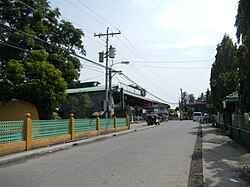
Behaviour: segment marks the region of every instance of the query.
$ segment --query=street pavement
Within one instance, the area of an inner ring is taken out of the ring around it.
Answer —
[[[117,135],[104,141],[100,141],[83,145],[76,146],[70,149],[34,157],[9,164],[0,167],[0,186],[8,187],[35,186],[58,186],[62,187],[71,186],[88,186],[92,187],[104,186],[111,187],[124,186],[128,187],[177,186],[183,187],[187,185],[191,161],[191,157],[196,140],[196,135],[198,124],[188,121],[172,121],[170,122],[165,122],[158,126],[144,126],[134,133],[130,133],[122,136]],[[138,124],[132,124],[132,126],[141,126]],[[145,128],[152,127],[152,128],[145,130]]]
[[[63,150],[71,148],[76,145],[86,144],[89,143],[106,139],[111,138],[114,136],[124,135],[129,133],[133,133],[133,132],[147,129],[155,127],[155,125],[148,126],[146,122],[145,121],[141,121],[141,122],[132,123],[130,129],[125,131],[117,132],[103,135],[89,138],[79,140],[71,142],[59,144],[31,150],[23,152],[12,154],[0,157],[0,165],[6,164],[24,159],[30,157],[39,155],[47,153],[51,153],[57,151]]]
[[[233,140],[227,136],[227,134],[219,129],[215,128],[210,124],[202,124],[202,130],[203,134],[202,143],[202,150],[203,172],[203,183],[205,187],[216,186],[222,187],[227,186],[227,187],[234,186],[250,186],[250,153],[244,148]],[[131,129],[126,131],[103,135],[73,142],[32,150],[20,153],[13,154],[0,157],[0,168],[15,161],[22,160],[34,156],[57,151],[70,148],[74,146],[74,145],[83,144],[105,139],[112,138],[113,136],[117,136],[156,127],[158,126],[153,125],[149,126],[144,122],[140,122],[131,124]],[[183,121],[179,121],[178,123],[183,123]]]

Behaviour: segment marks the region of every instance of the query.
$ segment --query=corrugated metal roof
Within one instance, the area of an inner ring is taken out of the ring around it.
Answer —
[[[84,93],[95,92],[105,92],[105,86],[98,86],[94,87],[80,88],[68,89],[67,88],[66,93],[69,94]],[[141,99],[155,103],[159,103],[168,105],[169,106],[168,104],[158,101],[136,94],[130,92],[125,89],[124,92],[125,94],[135,97],[139,99]]]
[[[66,92],[67,94],[82,93],[92,92],[105,91],[105,87],[103,86],[98,86],[94,87],[81,88],[67,89]]]

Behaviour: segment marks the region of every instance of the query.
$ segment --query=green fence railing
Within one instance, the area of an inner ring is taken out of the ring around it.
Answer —
[[[77,133],[81,132],[85,132],[89,131],[96,130],[96,120],[95,118],[93,119],[75,119],[74,124],[75,122],[75,132]]]
[[[106,118],[101,118],[100,121],[100,129],[107,129],[114,128],[114,119],[113,118],[109,118],[105,119]]]
[[[71,134],[71,129],[70,120],[32,120],[31,131],[31,137],[33,140],[41,138],[53,137],[62,135]],[[0,121],[0,144],[3,144],[12,142],[23,141],[25,140],[26,128],[25,121]],[[97,130],[97,121],[94,117],[93,119],[74,119],[74,132],[77,133],[90,131]],[[100,118],[100,130],[105,130],[114,128],[114,118]],[[116,118],[116,127],[122,127],[127,125],[126,118]]]
[[[24,121],[0,121],[0,144],[3,144],[12,142],[23,141],[25,138],[25,125]]]
[[[242,129],[250,130],[250,123],[249,118],[247,118],[243,115],[232,115],[232,126]]]
[[[126,122],[126,118],[117,118],[117,127],[122,127],[127,125]]]
[[[32,139],[44,138],[68,134],[70,133],[70,129],[69,120],[33,120],[32,123]]]

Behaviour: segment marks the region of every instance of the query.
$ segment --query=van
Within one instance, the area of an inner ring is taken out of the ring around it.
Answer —
[[[200,121],[200,120],[202,117],[202,113],[200,112],[193,112],[193,121]]]

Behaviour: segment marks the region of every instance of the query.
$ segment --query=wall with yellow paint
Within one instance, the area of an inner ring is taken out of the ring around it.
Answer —
[[[0,121],[10,121],[23,120],[25,119],[25,115],[26,113],[30,113],[32,117],[32,120],[39,120],[39,117],[38,112],[35,106],[31,103],[19,100],[13,100],[3,105],[0,105]]]

